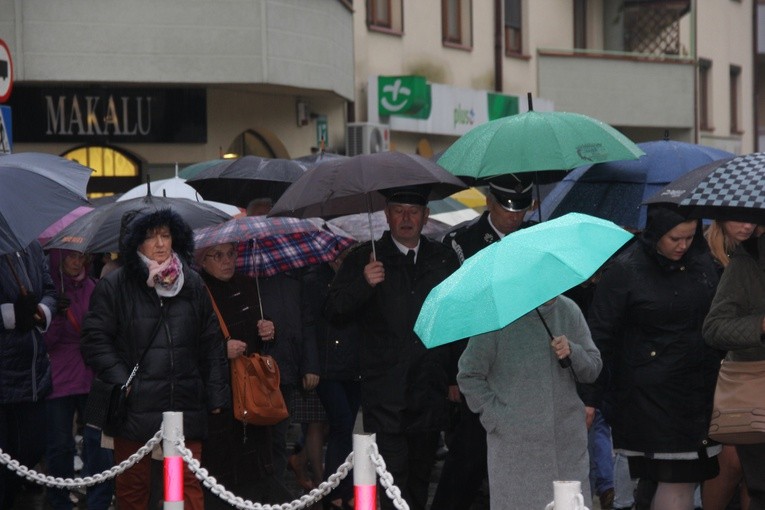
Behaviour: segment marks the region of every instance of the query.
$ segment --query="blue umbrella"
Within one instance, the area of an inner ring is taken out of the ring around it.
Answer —
[[[619,225],[639,229],[645,228],[646,212],[645,201],[665,186],[687,172],[710,162],[732,157],[732,153],[711,147],[669,140],[660,140],[636,144],[646,153],[637,160],[612,161],[580,167],[569,173],[543,200],[542,215],[543,220],[559,217],[570,212],[579,212],[610,220]],[[539,221],[539,213],[530,213],[530,218]]]
[[[92,170],[71,160],[48,154],[30,152],[0,156],[0,255],[21,250],[34,240],[49,226],[80,206],[90,205],[86,197],[86,187]]]
[[[488,246],[469,258],[459,269],[431,291],[423,304],[414,329],[426,347],[430,348],[461,339],[500,329],[558,295],[590,278],[609,258],[632,237],[630,233],[609,221],[578,213],[571,214],[517,231]]]

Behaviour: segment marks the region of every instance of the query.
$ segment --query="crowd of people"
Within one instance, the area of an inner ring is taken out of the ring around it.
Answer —
[[[225,243],[194,250],[193,233],[182,217],[170,210],[126,212],[119,229],[119,266],[95,275],[91,255],[64,250],[44,252],[37,242],[0,260],[0,343],[0,449],[31,468],[41,461],[48,475],[74,477],[75,434],[83,436],[82,475],[98,473],[131,456],[160,429],[163,411],[183,411],[185,445],[211,474],[234,494],[260,503],[282,503],[295,498],[284,482],[289,468],[303,489],[310,490],[337,469],[351,451],[354,426],[361,409],[364,431],[375,433],[378,449],[410,509],[467,509],[480,507],[479,494],[487,486],[491,509],[541,509],[552,500],[552,480],[579,480],[587,507],[598,496],[602,508],[635,508],[639,510],[691,510],[702,502],[704,510],[725,510],[733,499],[743,510],[765,508],[765,445],[725,446],[709,441],[707,434],[717,373],[722,359],[757,360],[765,358],[765,278],[761,232],[749,218],[714,222],[707,228],[666,205],[650,205],[645,229],[586,284],[545,303],[502,329],[428,350],[412,330],[427,294],[479,250],[526,226],[523,219],[535,206],[532,182],[512,174],[489,182],[486,212],[435,241],[421,235],[428,218],[429,186],[411,186],[382,190],[389,229],[378,239],[353,246],[332,262],[254,280],[235,272],[238,244]],[[277,361],[290,418],[273,425],[246,425],[233,415],[229,362],[251,352],[268,353]],[[87,509],[142,509],[159,500],[154,459],[163,455],[158,449],[111,481],[87,489]],[[86,420],[88,395],[94,376],[107,383],[129,383],[125,418],[111,437]],[[229,507],[184,467],[184,503],[192,509]],[[347,478],[320,503],[326,509],[353,509],[352,481]],[[1,508],[11,508],[21,479],[6,469],[0,476]],[[439,444],[444,437],[448,449],[432,503],[427,492]],[[47,489],[48,505],[57,510],[75,507],[67,489]],[[287,432],[293,422],[303,425],[302,451],[287,451]],[[271,201],[254,200],[249,214],[267,214]],[[380,507],[391,510],[395,504],[382,493]],[[639,479],[636,491],[622,486],[624,480]]]

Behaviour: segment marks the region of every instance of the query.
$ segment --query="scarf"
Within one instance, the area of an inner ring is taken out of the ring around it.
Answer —
[[[184,283],[184,278],[182,270],[183,265],[177,254],[173,251],[171,257],[161,264],[146,257],[141,252],[137,252],[139,257],[144,263],[148,269],[149,275],[146,282],[149,287],[154,288],[158,295],[164,297],[172,297],[178,294]]]

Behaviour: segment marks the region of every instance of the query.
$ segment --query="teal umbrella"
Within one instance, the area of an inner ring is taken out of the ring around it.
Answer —
[[[426,347],[431,348],[464,338],[500,329],[544,303],[591,277],[632,235],[612,222],[580,213],[570,213],[564,216],[517,231],[488,246],[466,260],[458,270],[431,291],[422,307],[414,328]]]
[[[212,160],[209,160],[196,163],[186,166],[181,171],[177,173],[177,177],[180,177],[184,179],[189,179],[194,177],[202,171],[219,164],[223,163],[227,161],[226,159],[216,159]]]
[[[547,112],[530,111],[490,121],[475,127],[451,145],[438,160],[438,164],[457,176],[479,180],[510,173],[569,170],[585,165],[610,161],[637,159],[645,153],[625,136],[604,122],[582,114],[565,112]]]

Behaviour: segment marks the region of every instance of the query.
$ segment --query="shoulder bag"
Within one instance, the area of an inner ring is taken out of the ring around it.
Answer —
[[[254,425],[273,425],[282,421],[289,416],[288,410],[279,386],[280,382],[280,374],[278,366],[273,357],[263,354],[253,353],[242,355],[230,360],[231,368],[231,386],[234,417],[244,423]],[[211,293],[210,297],[226,342],[231,338],[227,326]]]
[[[164,318],[160,317],[153,331],[151,341],[143,351],[138,361],[133,368],[129,377],[124,384],[106,382],[97,377],[93,379],[86,403],[84,414],[84,419],[87,424],[94,425],[101,428],[106,435],[114,436],[124,422],[127,414],[127,396],[130,385],[138,371],[140,364],[154,341]]]
[[[718,442],[726,444],[746,444],[765,443],[765,361],[736,361],[724,360],[721,365],[715,389],[713,409],[708,436]]]

